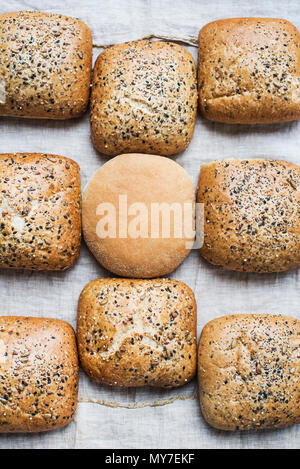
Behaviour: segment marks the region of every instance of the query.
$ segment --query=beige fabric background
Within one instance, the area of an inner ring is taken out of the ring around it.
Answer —
[[[196,395],[197,390],[195,382],[175,391],[111,389],[95,385],[81,373],[78,412],[73,423],[61,430],[35,435],[0,435],[0,448],[256,448],[300,448],[300,425],[278,431],[228,434],[209,428],[202,419]],[[152,34],[169,38],[179,38],[192,44],[202,26],[211,20],[239,16],[263,16],[284,17],[300,27],[300,0],[160,0],[85,0],[30,0],[0,0],[0,12],[24,9],[36,9],[79,17],[92,28],[95,59],[101,50],[100,46],[136,39]],[[212,318],[229,313],[286,313],[300,318],[299,271],[263,276],[225,272],[206,264],[194,250],[184,264],[172,274],[173,278],[184,281],[194,289],[198,305],[198,331]],[[194,138],[189,148],[175,159],[185,168],[196,183],[201,164],[216,159],[226,158],[273,157],[291,161],[300,164],[300,123],[265,126],[231,126],[207,122],[198,116]],[[65,273],[37,273],[0,271],[0,294],[1,314],[12,314],[62,318],[75,325],[77,299],[83,286],[90,280],[107,274],[95,261],[84,245],[77,266]],[[79,120],[58,122],[0,118],[0,152],[52,152],[73,158],[81,165],[82,188],[94,172],[107,160],[94,150],[90,140],[89,121],[87,115]],[[196,58],[197,48],[192,46],[188,48]]]

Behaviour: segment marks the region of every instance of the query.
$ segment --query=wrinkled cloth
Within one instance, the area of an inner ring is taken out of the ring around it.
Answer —
[[[64,429],[40,434],[0,435],[0,448],[300,448],[300,424],[286,429],[254,433],[226,433],[212,429],[203,420],[199,407],[196,381],[176,390],[134,389],[107,388],[91,382],[81,371],[78,412],[74,421]],[[196,59],[197,51],[195,44],[199,30],[206,23],[215,19],[242,16],[284,17],[300,27],[299,0],[285,0],[283,9],[280,0],[189,0],[117,0],[110,2],[103,0],[50,0],[19,0],[1,0],[0,12],[28,9],[35,9],[78,17],[92,28],[95,59],[103,46],[151,36],[174,39],[183,42]],[[279,274],[257,275],[227,272],[205,263],[195,249],[182,265],[170,276],[188,284],[195,292],[198,308],[198,335],[205,323],[218,316],[236,313],[281,313],[300,318],[299,270]],[[1,314],[52,317],[66,320],[75,327],[78,296],[86,283],[98,277],[111,275],[100,267],[83,243],[79,262],[67,272],[42,272],[0,271],[0,294]],[[232,126],[209,122],[198,116],[194,137],[188,149],[176,157],[176,161],[186,169],[196,185],[201,164],[224,158],[272,157],[300,164],[300,122],[265,126]],[[44,152],[58,154],[72,158],[80,164],[83,188],[91,176],[108,159],[96,152],[91,143],[88,113],[83,118],[69,121],[44,121],[8,118],[0,118],[0,152]]]

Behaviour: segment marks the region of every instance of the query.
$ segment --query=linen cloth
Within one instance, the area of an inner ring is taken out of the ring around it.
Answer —
[[[196,381],[176,390],[134,389],[107,388],[93,383],[81,371],[80,378],[78,411],[74,421],[64,429],[46,433],[26,435],[0,435],[0,448],[300,448],[300,425],[281,430],[260,432],[228,433],[214,430],[205,423],[199,409]],[[59,13],[80,18],[92,29],[94,61],[103,46],[153,36],[178,40],[197,58],[196,41],[199,29],[208,22],[217,19],[242,16],[284,17],[300,28],[300,15],[299,0],[190,0],[84,0],[30,0],[0,0],[0,12],[28,9]],[[205,323],[218,316],[235,313],[282,313],[300,318],[299,270],[279,274],[257,275],[226,272],[203,261],[196,250],[169,277],[186,282],[194,291],[198,305],[198,335]],[[68,321],[75,327],[78,296],[87,282],[98,277],[111,275],[100,267],[83,243],[79,261],[73,268],[64,273],[44,272],[0,271],[0,315],[26,315],[59,318]],[[186,169],[196,185],[201,164],[217,159],[228,158],[268,157],[285,160],[300,164],[300,122],[265,126],[251,126],[225,125],[207,121],[198,116],[194,137],[188,149],[176,157],[176,161]],[[90,137],[89,118],[87,113],[83,118],[69,121],[54,121],[6,118],[0,118],[0,152],[48,152],[70,157],[80,164],[83,188],[93,174],[107,159],[93,148]]]

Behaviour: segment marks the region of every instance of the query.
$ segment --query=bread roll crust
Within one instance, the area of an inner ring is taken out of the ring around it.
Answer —
[[[34,154],[20,153],[16,154],[0,154],[0,207],[2,214],[0,226],[0,268],[8,268],[38,270],[64,270],[72,266],[79,256],[81,237],[81,218],[80,211],[81,199],[80,172],[78,164],[70,159],[56,155],[33,153]]]
[[[210,120],[227,123],[252,124],[265,124],[292,121],[300,118],[300,36],[296,27],[286,20],[269,18],[235,18],[215,21],[204,26],[199,34],[198,73],[199,104],[202,115]]]
[[[262,273],[285,271],[300,266],[300,169],[297,165],[282,161],[249,159],[251,160],[228,160],[218,161],[202,167],[199,179],[197,201],[204,204],[204,243],[200,251],[202,256],[211,263],[231,270]]]
[[[198,367],[199,390],[201,409],[204,417],[209,424],[217,429],[230,431],[239,430],[256,430],[266,428],[278,428],[300,423],[300,373],[300,356],[299,352],[300,340],[300,321],[291,317],[260,314],[255,315],[247,314],[225,316],[212,320],[204,327],[199,342]]]
[[[107,269],[117,275],[134,278],[153,278],[159,276],[166,275],[179,266],[190,252],[194,234],[187,232],[189,227],[193,228],[194,186],[186,171],[173,160],[155,155],[133,154],[126,154],[112,159],[100,168],[93,176],[86,187],[83,194],[82,209],[82,220],[84,237],[87,245],[98,261]],[[156,238],[153,234],[152,229],[155,223],[154,217],[151,212],[152,204],[167,204],[168,208],[177,203],[184,213],[185,202],[191,205],[191,215],[181,219],[182,229],[181,237],[177,236],[175,222],[175,217],[171,211],[170,222],[170,231],[164,235],[162,227],[159,231]],[[142,203],[148,214],[146,221],[148,223],[147,238],[143,233],[138,237],[134,237],[130,230],[130,221],[135,217],[126,214],[125,209],[121,214],[120,201],[120,196],[126,197],[127,213],[134,203]],[[97,210],[101,204],[109,204],[116,209],[116,235],[110,236],[102,235],[96,230],[101,218]],[[122,222],[123,216],[127,221],[125,236],[119,232],[124,230],[126,223]]]
[[[78,364],[75,335],[71,326],[64,321],[51,319],[12,316],[10,317],[0,317],[0,433],[31,432],[38,432],[52,430],[67,425],[73,419],[77,405],[78,377]]]
[[[193,133],[196,120],[197,104],[197,94],[196,67],[193,58],[187,50],[181,46],[172,43],[156,41],[139,41],[114,46],[105,50],[98,56],[93,73],[93,85],[91,99],[91,129],[93,142],[97,150],[107,155],[115,156],[121,153],[131,153],[135,152],[157,154],[167,156],[183,151],[190,143]]]
[[[191,289],[183,283],[166,279],[140,280],[103,278],[90,282],[81,293],[78,306],[77,332],[79,355],[82,367],[89,377],[103,384],[133,387],[134,386],[154,386],[170,388],[183,385],[192,379],[196,370],[196,305],[194,295]]]
[[[52,119],[67,119],[81,116],[87,108],[90,90],[92,59],[92,35],[86,24],[76,19],[56,14],[33,11],[20,11],[0,15],[0,116],[9,116]]]

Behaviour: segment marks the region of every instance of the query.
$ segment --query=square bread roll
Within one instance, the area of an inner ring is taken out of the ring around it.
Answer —
[[[67,425],[73,419],[77,405],[78,377],[78,364],[75,335],[71,326],[64,321],[51,319],[24,317],[0,317],[0,433],[29,432],[38,432],[52,430]]]
[[[79,354],[82,367],[89,377],[103,384],[132,387],[151,386],[171,388],[180,386],[188,382],[194,377],[196,370],[196,305],[194,295],[190,288],[181,282],[165,279],[142,280],[102,278],[92,281],[85,287],[80,296],[78,308],[77,335]]]
[[[267,428],[279,428],[300,422],[300,321],[291,317],[275,315],[263,315],[242,314],[221,317],[211,321],[204,327],[199,341],[198,362],[198,371],[200,402],[203,415],[208,424],[218,429],[230,431],[239,430],[255,430]]]
[[[205,165],[201,169],[198,185],[197,203],[204,203],[204,243],[200,251],[201,255],[211,263],[231,270],[262,273],[277,272],[298,267],[300,263],[300,167],[294,164],[283,161],[252,159],[248,160],[228,160],[218,161]]]
[[[81,217],[80,212],[81,196],[80,170],[77,163],[70,159],[61,156],[35,153],[36,154],[0,154],[0,208],[1,212],[0,235],[0,268],[8,268],[38,270],[64,270],[72,266],[79,256],[81,237]]]
[[[33,11],[19,11],[0,15],[0,116],[10,116],[54,119],[67,119],[77,117],[83,114],[87,107],[90,89],[92,58],[92,35],[86,24],[76,19],[56,14]]]
[[[198,67],[198,81],[200,110],[204,117],[212,121],[241,124],[267,124],[279,122],[292,121],[300,118],[300,36],[296,27],[286,20],[269,18],[234,18],[215,21],[204,26],[199,34]]]
[[[193,58],[185,48],[176,44],[156,41],[139,41],[114,46],[105,50],[98,56],[93,73],[93,85],[91,99],[91,129],[93,142],[97,150],[107,155],[114,156],[123,153],[146,153],[167,156],[177,153],[185,149],[190,143],[194,130],[197,108],[197,94],[196,67]]]

